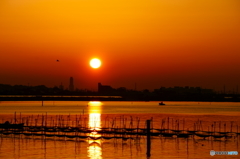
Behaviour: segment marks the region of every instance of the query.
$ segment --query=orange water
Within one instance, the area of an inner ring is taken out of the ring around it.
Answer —
[[[78,102],[44,102],[44,105],[40,102],[0,102],[0,122],[9,121],[18,123],[29,119],[29,124],[36,125],[34,124],[42,125],[41,118],[43,115],[47,121],[48,126],[56,124],[57,117],[61,114],[65,125],[76,126],[76,118],[84,119],[81,124],[89,127],[93,126],[100,127],[122,127],[124,122],[126,127],[137,127],[137,120],[140,120],[139,127],[145,127],[145,120],[152,119],[154,128],[161,128],[163,126],[170,129],[175,129],[194,130],[194,124],[198,124],[197,128],[201,130],[227,131],[240,132],[239,125],[240,127],[240,103],[190,102],[165,102],[166,106],[159,106],[157,102],[104,102],[100,103]],[[108,158],[125,159],[137,159],[148,158],[146,155],[146,139],[144,136],[139,140],[131,140],[123,141],[122,139],[98,140],[88,140],[70,139],[55,137],[27,137],[23,135],[1,135],[0,140],[0,158],[8,159],[33,158],[64,158],[103,159]],[[239,136],[231,139],[221,139],[217,140],[209,139],[204,140],[198,137],[185,139],[179,138],[152,137],[151,150],[151,159],[168,158],[237,158],[240,156],[210,156],[210,150],[221,151],[236,151],[240,152],[239,144],[240,140]]]

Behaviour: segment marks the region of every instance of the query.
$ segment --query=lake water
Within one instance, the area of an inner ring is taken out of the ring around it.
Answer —
[[[54,101],[44,102],[39,101],[35,102],[0,102],[0,123],[7,121],[19,123],[23,122],[26,124],[36,126],[55,126],[61,124],[65,126],[74,127],[79,125],[95,129],[99,129],[108,127],[120,128],[118,127],[133,128],[139,127],[145,128],[145,121],[151,119],[153,128],[158,129],[190,130],[222,132],[226,131],[235,133],[240,131],[240,103],[220,102],[165,102],[166,106],[159,106],[157,102],[109,102],[59,101]],[[139,140],[133,139],[124,140],[115,138],[109,140],[101,139],[97,140],[85,139],[71,139],[56,137],[28,136],[20,135],[5,135],[1,134],[0,141],[0,158],[8,159],[43,158],[90,159],[141,159],[150,158],[152,159],[165,158],[240,158],[240,155],[220,155],[210,156],[210,150],[221,151],[240,151],[239,145],[240,137],[236,135],[227,139],[223,138],[217,139],[210,138],[192,137],[186,138],[154,136],[151,140],[151,157],[146,157],[146,137],[142,136]]]

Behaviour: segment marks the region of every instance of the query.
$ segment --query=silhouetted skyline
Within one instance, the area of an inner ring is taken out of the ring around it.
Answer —
[[[40,100],[74,100],[101,100],[124,100],[129,101],[133,100],[146,101],[192,101],[229,101],[240,102],[240,95],[236,92],[217,92],[211,89],[206,89],[199,87],[188,87],[190,86],[182,87],[170,87],[168,88],[164,87],[158,88],[153,91],[150,91],[147,89],[139,91],[122,87],[118,88],[114,88],[108,85],[103,85],[100,83],[98,83],[98,90],[94,91],[85,89],[77,89],[71,90],[72,86],[64,90],[61,85],[58,87],[49,88],[43,85],[35,86],[13,85],[15,86],[0,84],[0,101],[3,100],[35,100],[39,101]],[[122,97],[120,98],[111,98],[114,96]],[[105,96],[104,98],[101,96]]]

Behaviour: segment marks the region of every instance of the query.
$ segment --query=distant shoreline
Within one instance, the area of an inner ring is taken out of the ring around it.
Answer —
[[[57,97],[51,96],[45,96],[43,97],[39,96],[23,97],[25,96],[11,97],[13,96],[9,97],[3,96],[5,97],[0,96],[0,101],[143,101],[147,102],[154,101],[188,101],[195,102],[193,101],[200,102],[240,102],[240,99],[220,99],[208,100],[210,99],[203,100],[205,99],[199,100],[190,100],[192,99],[186,100],[187,99],[182,100],[176,99],[178,100],[173,100],[165,99],[167,100],[161,99],[154,100],[138,99],[126,98],[119,96],[111,96],[92,96],[86,97],[88,96],[83,97],[77,96],[55,96]]]

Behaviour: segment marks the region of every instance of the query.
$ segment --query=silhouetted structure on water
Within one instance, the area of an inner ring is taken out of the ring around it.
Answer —
[[[70,77],[69,92],[70,91],[74,91],[74,86],[73,77]]]

